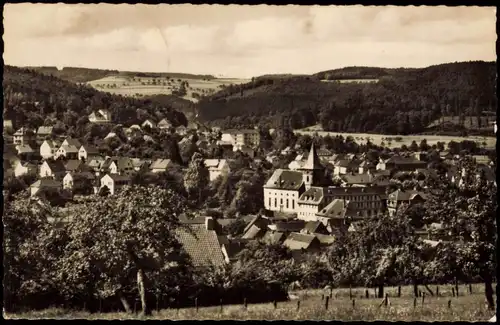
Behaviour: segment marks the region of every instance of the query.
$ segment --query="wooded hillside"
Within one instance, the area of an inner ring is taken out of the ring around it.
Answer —
[[[88,86],[80,85],[32,70],[9,66],[5,66],[3,80],[4,102],[4,119],[12,119],[15,128],[23,126],[34,128],[44,125],[49,126],[54,126],[54,132],[62,134],[71,131],[73,136],[80,137],[85,134],[88,123],[88,115],[100,109],[108,109],[112,114],[114,124],[121,124],[128,126],[141,123],[148,118],[157,121],[166,118],[172,122],[174,126],[187,125],[186,116],[176,110],[176,106],[180,106],[179,101],[175,100],[168,104],[155,102],[147,99],[139,99],[114,95],[98,91]]]
[[[423,132],[431,122],[444,115],[463,116],[475,116],[487,111],[496,111],[495,87],[496,83],[496,67],[494,62],[475,61],[437,65],[421,69],[391,69],[360,67],[353,67],[322,72],[309,76],[283,76],[279,78],[265,77],[254,78],[252,82],[236,86],[230,86],[211,96],[202,99],[197,105],[201,120],[223,127],[250,127],[258,124],[269,127],[287,126],[296,129],[320,123],[325,131],[352,132],[364,132],[388,134],[411,134]],[[326,79],[378,79],[378,83],[341,83],[320,81]]]

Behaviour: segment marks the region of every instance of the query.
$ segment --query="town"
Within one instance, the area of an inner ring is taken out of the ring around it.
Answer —
[[[496,319],[497,280],[496,85],[496,55],[490,48],[497,35],[483,27],[495,22],[495,8],[327,6],[277,6],[260,11],[259,6],[240,6],[61,4],[11,4],[4,7],[5,43],[3,87],[4,318],[94,319],[151,319],[466,321]]]

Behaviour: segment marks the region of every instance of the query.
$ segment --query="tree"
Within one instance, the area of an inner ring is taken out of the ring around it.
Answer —
[[[98,195],[102,197],[105,197],[110,195],[111,193],[110,194],[110,189],[105,185],[99,189]]]
[[[415,140],[413,140],[410,145],[409,148],[410,151],[415,152],[419,150],[419,146],[417,144]]]
[[[459,170],[464,169],[465,174],[460,185],[454,184],[445,177],[441,177],[433,186],[431,199],[427,202],[427,211],[425,217],[428,222],[438,222],[442,224],[442,228],[438,234],[453,239],[453,249],[458,252],[463,252],[463,258],[467,261],[468,269],[467,273],[472,278],[476,277],[481,278],[485,285],[485,294],[489,307],[494,309],[493,291],[492,284],[496,268],[496,242],[497,238],[495,220],[497,204],[496,190],[496,183],[487,181],[480,173],[477,178],[475,169],[471,161],[464,160],[459,165]]]
[[[207,188],[209,181],[209,171],[204,162],[203,158],[200,153],[195,153],[192,157],[191,161],[187,170],[184,177],[184,185],[190,199],[195,201],[198,205],[201,202],[202,195]]]
[[[59,270],[60,281],[65,283],[68,295],[80,291],[83,283],[90,286],[89,290],[101,298],[110,297],[119,297],[126,311],[131,311],[126,297],[135,291],[131,287],[135,284],[141,301],[143,315],[151,315],[151,310],[148,301],[153,289],[152,284],[160,279],[156,276],[168,276],[171,268],[179,265],[183,259],[181,247],[175,236],[175,229],[179,226],[177,216],[185,211],[186,204],[183,198],[172,191],[153,186],[144,187],[126,186],[118,194],[93,201],[78,206],[72,221],[68,226],[70,240],[64,252],[64,256],[56,265]]]

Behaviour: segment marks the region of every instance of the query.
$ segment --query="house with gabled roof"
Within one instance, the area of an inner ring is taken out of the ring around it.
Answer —
[[[158,128],[163,129],[168,129],[172,127],[173,126],[171,122],[167,119],[165,118],[161,120],[157,125]]]
[[[34,153],[34,151],[32,147],[28,144],[20,144],[16,145],[17,154],[18,156],[25,155],[30,155]]]
[[[421,203],[425,202],[427,198],[426,194],[420,191],[414,190],[408,190],[404,191],[400,190],[396,190],[388,195],[387,204],[388,210],[391,215],[395,214],[398,208],[402,204],[407,204],[411,205],[417,203]]]
[[[145,120],[141,125],[143,127],[141,128],[148,127],[152,129],[156,127],[156,123],[152,120],[150,119]]]
[[[361,174],[372,172],[374,172],[376,169],[376,165],[370,161],[368,160],[364,160],[359,164],[358,169],[358,173]]]
[[[263,243],[270,245],[282,244],[285,240],[287,236],[288,235],[283,232],[268,230],[261,239]]]
[[[250,221],[246,226],[243,232],[242,239],[251,240],[255,239],[259,239],[263,237],[267,231],[267,227],[270,223],[271,222],[267,219],[259,215],[258,215],[254,217]]]
[[[360,161],[347,159],[342,159],[337,161],[334,164],[334,175],[341,175],[351,173],[359,170]]]
[[[316,221],[316,213],[322,209],[325,205],[324,194],[324,187],[311,187],[303,193],[299,198],[297,203],[298,209],[298,218],[302,220],[311,221]]]
[[[100,180],[101,189],[105,186],[108,188],[111,195],[115,194],[117,192],[123,187],[131,184],[131,178],[127,175],[109,174],[105,174]]]
[[[136,158],[131,158],[131,160],[133,167],[134,171],[138,172],[139,171],[144,171],[149,170],[150,162],[151,164],[150,160],[146,159]]]
[[[40,156],[44,159],[49,159],[55,157],[57,150],[61,147],[61,143],[55,140],[44,140],[40,147]]]
[[[427,168],[427,162],[418,160],[414,157],[406,157],[398,155],[394,155],[387,159],[380,159],[380,160],[376,167],[377,170],[392,170],[396,169],[400,171],[414,171],[417,169],[423,169]]]
[[[224,256],[226,264],[227,263],[231,263],[237,261],[237,257],[240,252],[245,248],[245,246],[244,242],[231,240],[231,241],[222,244],[221,247],[222,252]]]
[[[320,234],[325,235],[329,235],[329,232],[326,226],[322,222],[318,221],[310,221],[305,224],[304,228],[299,232],[312,235]]]
[[[93,183],[95,179],[94,173],[87,171],[83,171],[81,172],[67,172],[62,181],[63,183],[63,189],[67,189],[72,190],[73,188],[86,180],[91,181],[89,182]]]
[[[165,172],[169,169],[168,168],[172,163],[171,159],[156,159],[151,163],[150,168],[151,172],[156,173]]]
[[[187,128],[185,126],[181,125],[175,128],[175,132],[180,135],[183,136],[187,134]]]
[[[62,144],[56,152],[55,154],[55,158],[57,159],[61,157],[63,157],[66,159],[78,159],[79,150],[77,146],[71,145],[66,145]]]
[[[13,136],[13,143],[17,145],[21,145],[28,144],[36,139],[36,136],[33,130],[30,129],[25,127],[22,127],[16,131]]]
[[[72,159],[64,162],[66,172],[70,172],[74,173],[76,172],[87,171],[91,169],[82,161],[77,159],[76,159]]]
[[[78,159],[88,161],[92,159],[100,154],[98,148],[90,145],[83,145],[79,148],[78,155]]]
[[[319,251],[321,247],[321,244],[316,236],[307,234],[303,234],[294,232],[287,236],[287,238],[284,242],[283,245],[293,251],[296,250],[300,251],[315,252]]]
[[[58,180],[62,179],[66,173],[66,169],[63,162],[60,160],[45,160],[40,167],[39,174],[40,178],[50,178]]]
[[[62,143],[61,145],[73,146],[78,148],[79,149],[82,145],[78,139],[72,138],[71,137],[67,137]]]
[[[36,175],[36,174],[38,170],[38,165],[28,162],[20,162],[15,166],[14,171],[14,177],[18,177],[29,174]]]
[[[227,175],[230,171],[230,167],[226,159],[205,159],[204,162],[209,171],[209,177],[210,181],[214,180],[218,177],[223,175]]]
[[[92,123],[108,123],[112,122],[112,116],[110,111],[105,109],[100,109],[100,110],[92,112],[88,117],[89,121]]]
[[[45,189],[61,190],[62,189],[62,185],[61,181],[50,179],[40,179],[34,183],[30,186],[30,190],[31,196],[35,196],[36,195]]]
[[[53,127],[51,126],[40,126],[38,129],[36,134],[37,140],[42,141],[46,139],[48,137],[52,137],[53,135]]]
[[[186,252],[190,257],[193,264],[196,268],[213,266],[218,267],[225,265],[227,263],[224,255],[222,246],[219,240],[218,233],[214,230],[215,222],[212,217],[206,217],[205,224],[191,224],[182,226],[175,229],[175,233],[176,237]]]
[[[109,165],[109,173],[112,174],[129,174],[133,172],[134,171],[134,167],[131,159],[127,157],[111,157],[111,162]]]

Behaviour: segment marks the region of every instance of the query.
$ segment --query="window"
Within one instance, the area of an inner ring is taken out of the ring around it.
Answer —
[[[280,205],[283,205],[283,198],[281,198],[280,201]]]
[[[292,200],[292,209],[295,209],[295,202],[296,201]]]
[[[289,201],[290,200],[286,199],[286,207],[288,210],[289,206]]]
[[[277,207],[277,198],[275,198],[274,201],[274,206]]]

